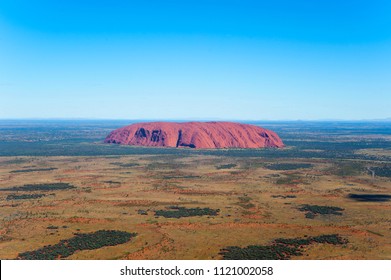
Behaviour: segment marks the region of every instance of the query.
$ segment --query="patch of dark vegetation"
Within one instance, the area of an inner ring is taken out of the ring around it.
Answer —
[[[386,166],[375,167],[371,167],[370,170],[369,170],[370,174],[372,175],[372,172],[370,172],[371,171],[373,171],[375,175],[375,176],[386,177],[391,178],[391,166],[384,165]]]
[[[268,174],[270,175],[266,175],[263,177],[268,178],[277,178],[282,176],[279,174]]]
[[[252,200],[252,198],[246,195],[238,197],[239,201],[242,203],[247,203]]]
[[[48,171],[57,170],[57,168],[42,168],[38,169],[29,169],[13,170],[9,172],[11,173],[22,173],[37,172]]]
[[[245,204],[239,204],[242,208],[246,209],[250,209],[256,206],[256,205],[252,203],[249,203]]]
[[[348,198],[358,201],[363,202],[383,202],[390,201],[391,199],[391,195],[381,194],[350,194],[349,193]]]
[[[111,184],[121,184],[121,182],[109,180],[107,181],[103,181],[104,183]]]
[[[87,193],[92,193],[92,191],[91,187],[83,187],[82,190]]]
[[[179,176],[172,175],[174,176],[167,175],[169,176],[163,176],[163,179],[193,179],[200,178],[200,176],[194,175],[185,175],[181,176],[177,175]]]
[[[232,246],[221,249],[219,254],[226,260],[285,260],[289,259],[293,256],[299,256],[303,254],[304,246],[316,243],[339,245],[349,243],[346,239],[341,238],[338,234],[334,234],[330,235],[322,235],[313,237],[303,238],[284,239],[284,238],[275,239],[270,245],[251,245],[244,248]]]
[[[14,159],[8,160],[1,162],[0,161],[0,165],[5,165],[20,164],[25,163],[29,160],[25,159],[18,158]]]
[[[292,170],[306,168],[310,168],[314,165],[310,164],[304,163],[274,163],[276,164],[271,164],[266,166],[267,169],[276,170]]]
[[[139,165],[138,163],[124,163],[118,162],[114,162],[110,164],[118,166],[125,168],[140,166]]]
[[[211,216],[215,216],[219,214],[220,209],[202,208],[196,207],[198,208],[189,208],[174,206],[168,207],[169,210],[159,210],[155,211],[155,216],[162,216],[166,218],[178,218],[196,216],[205,216],[203,215]]]
[[[237,166],[236,164],[224,164],[226,165],[222,165],[216,166],[217,171],[218,170],[225,169],[229,169],[233,168]]]
[[[4,188],[0,189],[0,191],[51,191],[60,190],[73,189],[77,188],[68,183],[45,183],[43,184],[27,184],[22,186],[18,186],[10,188]]]
[[[287,196],[281,195],[273,195],[270,197],[275,198],[280,198],[284,199],[291,198],[296,198],[296,196],[294,195],[285,195]]]
[[[50,230],[55,230],[59,228],[58,226],[57,226],[50,225],[46,228]]]
[[[359,162],[355,162],[346,161],[342,162],[338,162],[334,167],[330,169],[331,173],[338,176],[353,176],[360,175],[365,169],[364,165]]]
[[[238,205],[243,208],[245,209],[249,209],[255,207],[255,204],[251,203],[252,198],[247,196],[248,195],[246,195],[238,197],[239,200]]]
[[[300,211],[307,212],[305,215],[306,218],[312,219],[319,214],[324,215],[342,215],[341,211],[345,210],[342,208],[331,206],[308,205],[307,204],[305,205],[301,205],[303,206],[297,209]]]
[[[73,254],[77,251],[86,250],[93,250],[104,247],[109,246],[113,246],[124,243],[128,242],[131,238],[136,236],[136,233],[131,233],[123,231],[111,230],[100,230],[93,233],[83,233],[85,234],[78,233],[73,237],[69,239],[61,240],[58,244],[45,246],[37,250],[25,252],[18,255],[17,259],[32,260],[51,260],[65,258]]]
[[[40,198],[45,196],[45,194],[23,194],[21,195],[11,194],[7,196],[6,200],[14,200],[31,199],[35,199]]]
[[[300,174],[287,174],[283,177],[278,177],[275,183],[281,185],[281,184],[286,185],[292,185],[299,184],[304,182]]]
[[[7,242],[12,240],[13,239],[9,236],[5,235],[0,235],[0,242]]]
[[[189,167],[189,166],[190,165],[179,162],[151,162],[153,163],[149,163],[146,167],[147,170],[174,170]]]

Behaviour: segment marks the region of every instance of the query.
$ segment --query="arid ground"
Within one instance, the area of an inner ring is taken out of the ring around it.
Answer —
[[[0,259],[47,258],[88,259],[202,259],[247,258],[324,259],[391,259],[391,129],[382,124],[284,123],[261,124],[266,128],[275,129],[287,146],[280,150],[236,150],[196,151],[188,149],[121,147],[101,142],[110,130],[124,124],[76,123],[19,125],[14,122],[2,122],[0,128]],[[86,244],[74,242],[75,237],[87,239]],[[126,236],[109,235],[109,230],[113,233],[133,233]],[[107,235],[99,238],[92,234],[100,231]]]

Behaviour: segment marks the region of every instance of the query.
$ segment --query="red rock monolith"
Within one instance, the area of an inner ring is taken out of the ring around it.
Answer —
[[[284,146],[283,142],[275,132],[253,125],[230,122],[183,122],[179,123],[173,122],[148,122],[146,123],[137,123],[114,130],[105,139],[104,143],[113,143],[125,145],[142,146],[175,147],[185,147],[201,149],[230,148],[262,148],[266,147],[279,148]]]

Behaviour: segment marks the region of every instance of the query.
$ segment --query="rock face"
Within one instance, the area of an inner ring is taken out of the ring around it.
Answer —
[[[259,148],[268,147],[279,148],[284,146],[283,142],[275,132],[253,125],[244,124],[229,122],[186,122],[182,123],[166,122],[151,122],[147,123],[138,123],[117,129],[111,132],[106,138],[104,142],[127,145],[142,146],[175,147],[185,147],[201,149],[230,148]]]

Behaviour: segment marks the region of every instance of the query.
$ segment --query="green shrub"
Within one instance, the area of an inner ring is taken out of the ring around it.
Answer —
[[[38,169],[29,169],[13,170],[9,172],[11,173],[24,173],[35,172],[50,171],[58,169],[56,168],[42,168]]]
[[[224,164],[226,165],[222,165],[216,166],[217,171],[218,170],[223,169],[229,169],[233,168],[237,166],[236,164]]]
[[[385,166],[375,167],[371,167],[371,170],[374,171],[375,175],[375,176],[386,177],[390,178],[391,176],[391,166],[383,165]],[[368,171],[370,174],[370,175],[372,174],[369,169]]]
[[[47,183],[43,184],[27,184],[22,186],[18,186],[10,188],[4,188],[0,189],[0,191],[52,191],[59,190],[72,189],[76,188],[72,185],[67,183]]]
[[[271,164],[266,166],[267,169],[276,170],[293,170],[297,169],[308,168],[312,167],[312,164],[302,163],[274,163],[276,164]]]
[[[348,241],[335,234],[330,235],[323,235],[314,237],[286,239],[284,238],[275,239],[271,245],[251,245],[243,248],[235,246],[232,246],[221,249],[219,254],[226,260],[286,260],[291,258],[291,256],[297,256],[302,255],[304,247],[314,243],[326,243],[335,245],[346,244]]]
[[[155,211],[155,215],[158,216],[162,216],[166,218],[178,218],[196,216],[205,216],[203,215],[215,216],[219,213],[220,209],[216,209],[216,210],[208,208],[198,208],[200,207],[194,208],[187,208],[183,207],[172,206],[167,209],[171,209],[169,210],[159,210]]]
[[[297,209],[300,211],[307,212],[305,216],[307,218],[312,219],[317,215],[319,214],[324,215],[328,214],[333,215],[342,215],[341,211],[345,210],[342,208],[331,206],[327,206],[311,205],[305,204],[307,205],[303,205],[299,208]]]
[[[92,250],[107,246],[113,246],[124,243],[128,242],[131,238],[136,236],[136,233],[131,233],[122,231],[110,230],[100,230],[93,233],[76,234],[75,236],[69,239],[62,240],[58,243],[54,245],[45,246],[37,250],[25,252],[18,255],[18,259],[33,260],[41,260],[65,258],[73,254],[77,251],[82,250]]]
[[[7,196],[6,200],[13,200],[30,199],[35,199],[40,198],[45,196],[45,194],[23,194],[21,195],[11,194]]]

